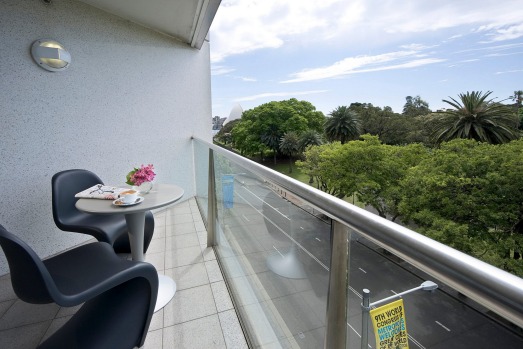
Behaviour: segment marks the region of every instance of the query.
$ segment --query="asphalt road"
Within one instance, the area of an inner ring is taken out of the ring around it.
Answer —
[[[405,309],[410,348],[443,349],[482,348],[523,348],[523,337],[518,333],[482,313],[484,309],[472,305],[470,300],[464,298],[462,302],[454,291],[445,288],[446,292],[440,289],[433,292],[420,291],[404,296]],[[297,246],[300,259],[308,273],[316,275],[318,294],[325,294],[326,272],[329,268],[330,248],[330,224],[311,215],[309,208],[302,209],[294,204],[301,204],[295,200],[283,200],[276,191],[249,177],[236,177],[234,196],[235,202],[249,206],[263,217],[268,231],[276,239],[285,242],[290,242]],[[417,270],[353,233],[351,239],[350,259],[349,334],[350,348],[359,348],[361,332],[361,294],[363,287],[371,290],[371,302],[373,302],[420,285],[425,280],[420,276],[425,274]],[[375,347],[372,325],[369,325],[369,343],[371,348]],[[276,243],[273,247],[277,250]]]

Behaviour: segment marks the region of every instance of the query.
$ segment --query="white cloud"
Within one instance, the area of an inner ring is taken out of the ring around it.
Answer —
[[[518,69],[520,70],[514,70],[504,71],[496,72],[496,75],[503,74],[512,73],[516,73],[523,72],[523,69]]]
[[[445,61],[444,59],[434,58],[419,58],[421,55],[416,51],[400,51],[371,56],[365,56],[349,57],[328,66],[318,68],[306,69],[300,72],[291,74],[291,79],[283,81],[281,83],[289,83],[328,79],[342,77],[350,74],[371,72],[388,70],[412,68]]]
[[[315,94],[329,92],[326,90],[313,90],[309,91],[291,91],[283,92],[267,93],[257,94],[255,95],[242,97],[234,99],[235,102],[239,102],[250,101],[260,99],[265,99],[275,97],[297,96]]]
[[[456,51],[455,53],[465,53],[469,52],[486,51],[493,51],[498,52],[510,50],[515,49],[521,47],[523,47],[523,43],[515,43],[513,44],[494,45],[488,46],[484,46],[468,49]]]
[[[257,80],[258,79],[247,77],[239,77],[239,79],[243,80],[241,81],[250,82],[256,82]]]
[[[523,36],[523,7],[520,0],[442,0],[435,2],[412,0],[381,1],[375,0],[286,0],[224,0],[213,22],[211,30],[211,58],[213,62],[218,62],[231,55],[241,54],[264,48],[278,48],[286,44],[313,45],[330,40],[348,45],[363,41],[379,43],[386,43],[391,36],[409,38],[416,34],[433,32],[438,30],[468,26],[464,31],[469,32],[475,28],[477,33],[482,33],[488,41],[499,41],[515,39]],[[451,39],[460,37],[452,34]]]
[[[501,57],[514,55],[518,55],[523,54],[523,51],[521,51],[519,52],[501,53],[486,54],[485,57]]]
[[[487,34],[487,38],[486,43],[504,41],[516,39],[523,37],[523,23],[518,25],[514,25],[503,27],[493,29],[493,31]]]
[[[420,51],[426,49],[436,47],[436,45],[434,45],[428,46],[428,45],[412,43],[413,44],[402,45],[399,47],[404,49],[411,50]]]
[[[236,70],[233,68],[228,67],[224,66],[212,66],[211,69],[211,75],[215,75],[213,76],[220,75],[224,75],[232,72]]]
[[[230,55],[239,54],[263,48],[276,48],[282,46],[287,38],[307,34],[319,29],[333,25],[324,10],[332,9],[331,5],[344,2],[341,0],[324,0],[319,2],[315,0],[305,0],[286,2],[275,0],[235,0],[233,1],[223,1],[213,22],[211,33],[211,44],[213,48],[211,55],[212,61],[217,62]]]

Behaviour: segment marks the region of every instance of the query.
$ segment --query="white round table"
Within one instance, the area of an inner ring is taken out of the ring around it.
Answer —
[[[92,214],[108,215],[121,214],[125,215],[126,222],[128,228],[132,259],[138,261],[144,261],[143,245],[144,241],[145,212],[169,205],[177,201],[182,197],[184,193],[183,189],[175,185],[163,184],[154,184],[153,189],[147,194],[142,195],[144,198],[143,202],[136,205],[123,207],[114,205],[112,200],[92,199],[81,198],[76,203],[76,208],[81,211]],[[157,301],[155,308],[155,312],[164,307],[173,297],[176,291],[176,282],[171,278],[164,275],[158,275],[159,279],[159,287]]]

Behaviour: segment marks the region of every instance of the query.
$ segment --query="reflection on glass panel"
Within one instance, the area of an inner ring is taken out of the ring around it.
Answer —
[[[330,256],[330,223],[326,220],[322,220],[305,202],[269,185],[255,175],[233,165],[220,156],[215,161],[217,186],[219,231],[217,253],[227,281],[230,287],[242,321],[254,346],[274,347],[323,348],[327,289],[329,276],[328,271]]]

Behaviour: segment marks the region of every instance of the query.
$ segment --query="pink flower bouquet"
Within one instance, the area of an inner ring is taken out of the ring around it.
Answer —
[[[155,175],[154,168],[152,164],[145,166],[142,164],[140,168],[135,168],[127,174],[126,179],[126,184],[136,186],[140,186],[142,183],[154,181]]]

